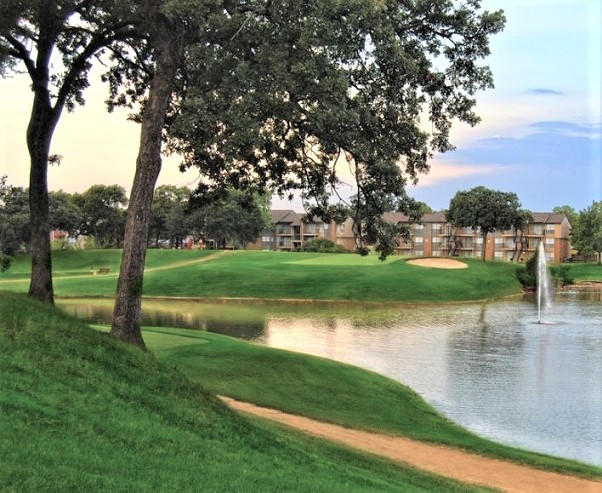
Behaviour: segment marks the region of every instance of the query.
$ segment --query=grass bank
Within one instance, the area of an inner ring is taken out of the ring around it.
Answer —
[[[520,293],[520,285],[515,276],[515,265],[505,262],[484,262],[474,259],[463,259],[470,268],[457,270],[426,268],[408,264],[405,258],[393,256],[381,263],[376,256],[363,257],[353,254],[326,254],[247,251],[227,252],[149,250],[147,258],[144,291],[146,296],[171,296],[213,298],[243,298],[337,300],[372,302],[403,302],[420,303],[469,301],[496,298]],[[55,252],[53,258],[55,292],[59,296],[114,296],[119,262],[119,252],[108,250],[74,252]],[[25,292],[27,288],[28,260],[22,257],[5,273],[0,275],[0,289]],[[93,275],[90,271],[108,267],[109,274]]]
[[[257,421],[244,419],[230,411],[207,390],[174,367],[174,359],[163,353],[169,364],[152,354],[128,347],[48,306],[33,302],[20,295],[0,293],[0,458],[1,488],[11,491],[277,491],[409,491],[484,491],[469,486],[371,457]],[[209,339],[183,334],[151,331],[145,336],[158,353],[188,345],[224,347],[224,338]],[[228,355],[223,353],[219,357],[228,360]]]

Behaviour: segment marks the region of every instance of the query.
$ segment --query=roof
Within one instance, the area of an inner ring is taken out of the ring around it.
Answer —
[[[532,213],[533,223],[553,224],[558,224],[562,223],[564,219],[567,219],[566,215],[562,213],[537,212],[536,212]]]
[[[426,223],[446,223],[445,212],[441,211],[436,212],[424,214],[419,222]],[[409,222],[409,217],[403,213],[397,212],[387,212],[383,214],[384,221],[392,223],[405,223]]]

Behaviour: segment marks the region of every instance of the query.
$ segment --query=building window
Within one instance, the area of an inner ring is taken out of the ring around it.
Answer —
[[[423,244],[424,240],[425,239],[421,236],[416,236],[414,240],[416,244]]]
[[[542,235],[543,233],[543,225],[539,224],[534,224],[536,225],[533,225],[534,234],[538,235]]]
[[[553,224],[549,224],[547,225],[546,226],[546,233],[554,233],[555,231],[555,226]]]
[[[496,237],[495,240],[495,244],[498,245],[502,245],[503,243],[503,238],[499,237]]]
[[[494,257],[497,259],[503,258],[503,252],[499,251],[495,251],[494,253]]]
[[[554,238],[546,238],[545,244],[548,245],[552,246],[556,243],[555,242]]]
[[[424,225],[422,224],[415,224],[414,227],[415,230],[422,230],[424,229]]]
[[[339,223],[341,224],[337,224],[337,233],[341,234],[344,233],[345,233],[345,223]]]
[[[414,254],[417,256],[423,256],[424,254],[423,250],[421,249],[417,249]]]

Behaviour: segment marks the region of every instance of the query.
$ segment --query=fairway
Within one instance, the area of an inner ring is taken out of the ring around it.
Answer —
[[[464,269],[442,269],[420,268],[409,264],[404,257],[392,256],[382,263],[376,255],[305,253],[293,252],[164,250],[148,250],[143,292],[145,296],[215,299],[242,298],[246,299],[348,301],[367,303],[425,303],[477,301],[521,294],[521,287],[515,275],[516,265],[506,262],[485,262],[475,259],[461,259],[468,267]],[[74,252],[54,252],[53,259],[54,281],[56,296],[70,296],[112,297],[115,293],[121,252],[114,250],[90,250]],[[22,292],[27,291],[29,266],[27,257],[20,257],[9,270],[0,275],[0,289]],[[105,268],[107,273],[94,275],[99,268]]]

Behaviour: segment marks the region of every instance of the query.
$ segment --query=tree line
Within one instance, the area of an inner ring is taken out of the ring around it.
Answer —
[[[236,190],[225,190],[220,196],[200,201],[189,188],[164,184],[156,189],[152,205],[147,245],[151,247],[167,246],[177,248],[181,247],[184,239],[190,236],[197,242],[211,240],[217,248],[228,245],[241,246],[255,240],[261,231],[269,228],[269,203],[259,196],[252,196]],[[87,236],[96,248],[121,248],[123,244],[128,201],[125,189],[118,185],[93,185],[84,192],[71,194],[63,191],[49,191],[49,229],[67,232],[71,238]],[[7,268],[11,257],[21,252],[30,252],[31,237],[30,226],[30,215],[27,189],[9,185],[6,177],[0,177],[0,252],[3,256],[3,265]]]

